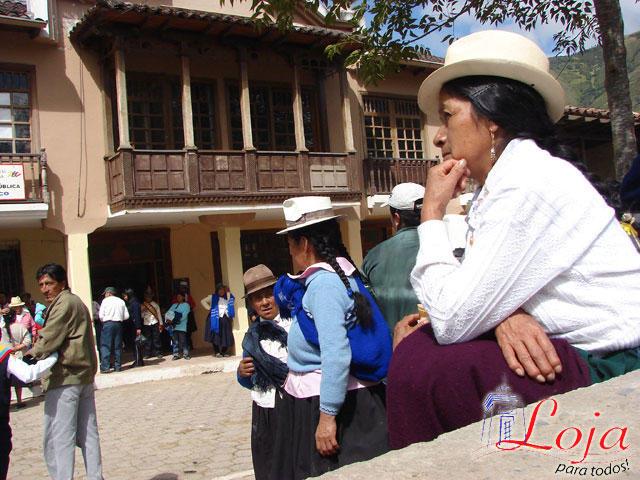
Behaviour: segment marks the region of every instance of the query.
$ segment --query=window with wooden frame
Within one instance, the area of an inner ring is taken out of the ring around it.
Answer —
[[[32,153],[32,94],[31,90],[32,74],[31,69],[0,66],[0,153]]]
[[[367,156],[377,158],[407,158],[412,159],[424,157],[420,111],[416,100],[388,98],[373,96],[363,96],[365,128],[365,135]]]
[[[194,142],[197,147],[202,150],[214,150],[217,146],[217,140],[216,101],[215,84],[211,83],[191,82],[192,111],[194,138]],[[172,113],[173,119],[174,141],[177,145],[184,145],[184,133],[182,121],[182,85],[173,83],[171,87],[172,93]]]
[[[253,143],[256,149],[266,151],[296,151],[296,146],[292,91],[290,87],[267,85],[251,85],[249,93],[251,109],[251,119]],[[301,91],[303,112],[303,123],[306,147],[311,151],[317,151],[320,146],[317,104],[315,92],[312,88],[305,88]],[[231,140],[233,150],[242,150],[244,146],[242,131],[242,123],[239,88],[237,84],[229,84],[227,90],[229,106],[229,117]]]
[[[134,148],[148,150],[172,150],[185,148],[182,112],[182,84],[175,78],[168,77],[159,79],[152,75],[138,74],[129,74],[127,80],[128,111],[131,142]],[[206,82],[193,82],[191,86],[194,142],[199,149],[210,150],[217,149],[215,93],[215,84]]]

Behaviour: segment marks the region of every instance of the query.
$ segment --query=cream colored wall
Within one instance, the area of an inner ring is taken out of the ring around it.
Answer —
[[[41,146],[46,148],[48,161],[48,180],[51,193],[51,210],[45,225],[65,233],[89,233],[106,222],[107,189],[103,156],[105,152],[106,136],[105,114],[102,90],[101,70],[94,52],[78,52],[68,38],[69,29],[88,7],[61,0],[57,4],[62,26],[61,44],[55,45],[30,40],[26,34],[0,31],[0,44],[12,46],[1,50],[0,62],[33,65],[35,69],[33,94],[34,104],[34,119],[39,131],[39,136],[34,143],[34,151]]]
[[[37,281],[35,277],[38,268],[47,263],[58,263],[66,268],[65,241],[64,236],[55,230],[49,229],[0,229],[0,242],[19,242],[23,277],[25,291],[31,293],[33,299],[44,304],[44,299],[39,290]],[[9,295],[22,293],[20,292],[5,292]]]
[[[249,17],[252,13],[251,8],[252,2],[249,0],[233,0],[233,6],[230,0],[225,0],[222,6],[218,0],[210,1],[212,0],[150,0],[143,3],[156,6],[162,5],[180,8],[184,8],[203,11],[236,15]]]
[[[196,304],[194,313],[198,329],[193,335],[192,339],[196,348],[206,345],[204,341],[204,329],[207,313],[200,303],[202,298],[213,293],[215,283],[214,276],[210,237],[211,227],[201,224],[174,225],[170,226],[170,238],[173,278],[189,277],[191,294]]]

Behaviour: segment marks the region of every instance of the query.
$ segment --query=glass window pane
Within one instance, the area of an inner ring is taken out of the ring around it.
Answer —
[[[164,132],[162,131],[153,131],[151,132],[152,138],[152,142],[164,142]]]
[[[16,106],[27,106],[29,105],[29,101],[28,94],[26,93],[14,93],[13,96],[13,105]]]
[[[134,130],[134,136],[133,134],[134,140],[134,141],[141,149],[146,143],[146,136],[145,131],[141,130]]]
[[[132,126],[135,128],[145,128],[146,126],[146,117],[138,116],[133,116],[132,121]]]
[[[162,103],[158,102],[154,102],[149,104],[149,113],[154,114],[162,114],[163,112],[163,108]]]
[[[16,124],[15,127],[15,134],[16,138],[30,138],[30,126],[28,125]]]
[[[11,121],[11,109],[9,108],[0,108],[0,121]]]
[[[16,146],[16,153],[31,153],[31,142],[27,141],[17,141],[15,142]]]
[[[0,138],[5,139],[12,139],[13,137],[12,125],[0,125]]]
[[[29,122],[29,110],[27,109],[17,108],[15,109],[14,110],[14,121],[19,122]]]
[[[12,142],[10,141],[0,141],[0,153],[13,153],[12,150]]]
[[[10,104],[10,93],[8,92],[0,92],[0,105],[5,106],[9,106]]]
[[[151,127],[152,128],[163,128],[163,121],[162,117],[150,117]],[[178,118],[179,122],[178,125],[182,124],[181,118]],[[178,122],[173,122],[176,123]]]

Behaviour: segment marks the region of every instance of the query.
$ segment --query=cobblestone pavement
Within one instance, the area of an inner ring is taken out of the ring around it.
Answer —
[[[235,373],[219,372],[101,389],[95,392],[102,452],[104,479],[109,480],[174,480],[253,479],[250,445],[251,402],[249,392],[236,383]],[[42,452],[43,397],[27,400],[28,407],[20,410],[11,409],[11,424],[13,431],[13,448],[8,479],[37,480],[48,478]],[[81,452],[76,448],[75,479],[86,479]]]

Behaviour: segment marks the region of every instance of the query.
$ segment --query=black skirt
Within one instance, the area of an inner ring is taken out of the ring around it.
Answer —
[[[217,346],[222,347],[232,347],[234,344],[234,339],[232,331],[232,321],[226,314],[219,319],[219,333],[214,333],[214,337],[212,343]]]
[[[348,391],[343,405],[336,419],[337,425],[337,440],[340,450],[338,454],[330,456],[321,456],[316,449],[315,434],[320,414],[318,396],[300,399],[284,393],[282,397],[276,395],[277,426],[276,439],[273,451],[273,459],[269,478],[273,480],[300,479],[317,476],[345,465],[373,458],[389,451],[385,401],[385,386],[381,383],[371,387]]]
[[[271,468],[273,456],[273,448],[276,436],[276,412],[275,408],[264,408],[259,406],[253,401],[252,408],[252,421],[251,444],[252,456],[255,480],[267,480]]]

